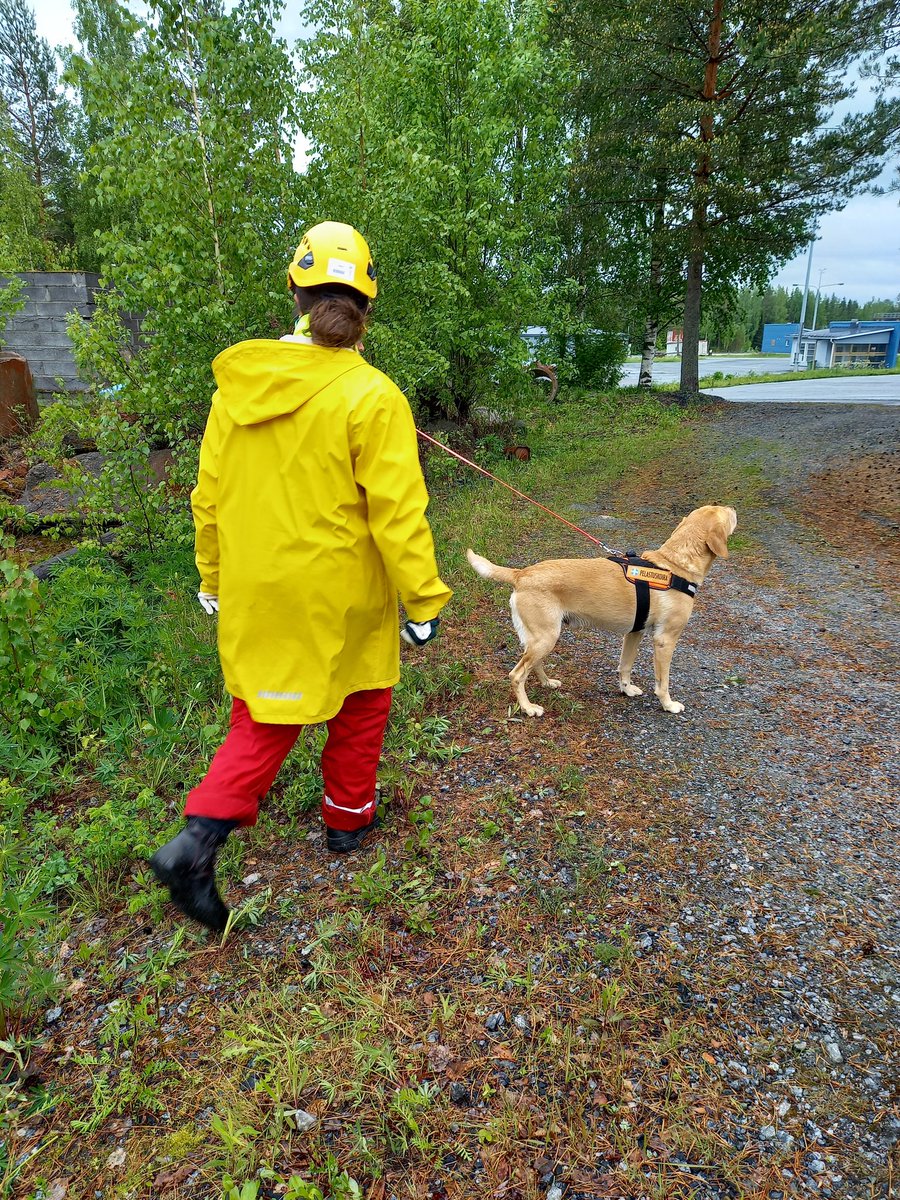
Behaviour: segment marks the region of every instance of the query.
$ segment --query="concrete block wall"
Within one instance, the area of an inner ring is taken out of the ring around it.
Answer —
[[[76,272],[33,272],[18,275],[24,284],[23,294],[25,305],[8,319],[3,335],[7,350],[16,351],[28,360],[38,393],[50,393],[61,389],[71,391],[84,390],[86,384],[79,379],[71,345],[66,329],[66,317],[74,311],[89,320],[95,308],[94,296],[98,289],[98,276],[92,273]]]

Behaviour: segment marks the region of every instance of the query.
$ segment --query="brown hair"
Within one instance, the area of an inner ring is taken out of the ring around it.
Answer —
[[[369,307],[367,298],[348,287],[344,288],[339,285],[327,285],[327,289],[318,287],[308,288],[293,287],[294,293],[298,300],[301,313],[309,313],[310,333],[314,344],[334,348],[355,348],[366,330]]]

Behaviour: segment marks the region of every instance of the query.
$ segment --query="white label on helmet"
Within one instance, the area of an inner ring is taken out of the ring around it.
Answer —
[[[354,263],[335,258],[329,258],[326,275],[352,283],[355,278],[356,268]]]

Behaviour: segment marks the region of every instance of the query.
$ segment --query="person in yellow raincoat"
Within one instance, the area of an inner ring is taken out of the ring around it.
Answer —
[[[305,724],[325,722],[329,730],[321,762],[324,787],[322,811],[331,852],[354,851],[376,824],[376,773],[394,685],[399,679],[398,593],[408,617],[401,636],[420,646],[436,635],[439,613],[452,594],[438,576],[412,414],[406,399],[390,379],[366,362],[357,350],[378,285],[369,249],[361,234],[348,225],[325,221],[304,235],[287,273],[299,315],[294,334],[277,341],[255,339],[238,343],[217,356],[212,365],[217,385],[201,447],[197,485],[191,496],[201,588],[197,598],[208,613],[218,612],[218,647],[226,686],[233,698],[231,728],[202,782],[187,796],[185,829],[153,855],[149,864],[182,912],[215,930],[224,929],[228,913],[215,884],[215,855],[233,827],[255,823],[258,805]]]

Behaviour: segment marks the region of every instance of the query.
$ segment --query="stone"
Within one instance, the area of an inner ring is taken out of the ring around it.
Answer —
[[[77,513],[83,493],[77,486],[64,484],[60,473],[48,464],[40,462],[34,465],[28,472],[23,493],[20,502],[27,512],[38,517],[68,516]],[[99,453],[86,453],[75,458],[76,467],[85,474],[99,476],[102,470],[104,459]]]
[[[313,1114],[301,1109],[295,1109],[293,1110],[286,1110],[286,1114],[293,1118],[297,1129],[301,1133],[309,1132],[318,1122],[318,1118]]]
[[[88,437],[84,437],[72,431],[67,431],[61,439],[61,451],[67,458],[87,453],[97,452],[97,445],[95,439]]]
[[[470,1101],[470,1093],[464,1084],[459,1082],[451,1082],[449,1090],[449,1097],[451,1102],[456,1105],[463,1106],[467,1106]]]
[[[20,355],[9,351],[0,351],[0,439],[18,436],[30,432],[38,420],[39,413],[33,377],[28,361]]]

